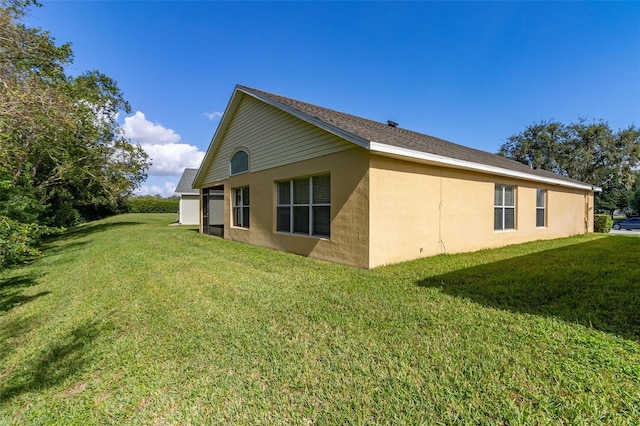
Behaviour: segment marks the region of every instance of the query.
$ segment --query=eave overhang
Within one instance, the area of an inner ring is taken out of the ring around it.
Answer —
[[[412,162],[477,172],[576,189],[597,192],[601,192],[602,188],[581,182],[559,179],[473,162],[410,149],[368,140],[306,113],[277,101],[245,86],[237,85],[215,133],[199,170],[194,180],[193,187],[201,188],[202,171],[208,167],[219,144],[218,140],[225,131],[243,95],[250,96],[337,136],[353,143],[358,146],[368,150],[374,154]]]
[[[601,188],[584,183],[574,182],[531,174],[499,167],[492,166],[433,154],[390,145],[382,143],[371,141],[368,148],[372,153],[388,157],[425,164],[471,171],[530,181],[589,191],[600,192]]]

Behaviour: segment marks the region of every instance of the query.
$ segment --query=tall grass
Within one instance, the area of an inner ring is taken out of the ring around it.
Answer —
[[[0,424],[516,424],[640,424],[640,273],[637,256],[640,239],[611,236],[579,237],[527,244],[469,254],[441,256],[366,271],[200,235],[191,227],[169,227],[175,215],[130,214],[84,225],[49,243],[41,260],[0,274]]]

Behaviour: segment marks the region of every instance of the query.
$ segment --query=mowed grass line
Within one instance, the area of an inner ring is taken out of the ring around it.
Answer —
[[[175,215],[131,214],[87,224],[49,243],[42,260],[0,273],[0,424],[595,424],[638,424],[640,420],[640,282],[638,259],[640,239],[598,235],[539,242],[468,254],[446,255],[366,271],[201,235],[192,228],[167,226]]]

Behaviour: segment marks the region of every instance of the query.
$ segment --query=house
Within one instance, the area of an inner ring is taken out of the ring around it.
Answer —
[[[185,225],[198,225],[200,220],[200,198],[198,189],[193,188],[193,182],[198,170],[193,168],[185,168],[185,169],[176,188],[175,193],[180,196],[179,203],[179,212],[178,223]]]
[[[534,169],[503,157],[404,129],[391,122],[381,123],[247,87],[236,86],[193,184],[201,192],[200,231],[206,234],[364,268],[368,268],[443,253],[465,252],[541,239],[549,239],[592,232],[594,193],[599,188],[547,171]]]

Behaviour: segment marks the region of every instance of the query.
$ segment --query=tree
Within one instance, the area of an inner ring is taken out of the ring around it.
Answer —
[[[629,205],[631,209],[633,214],[640,214],[640,171],[635,171],[636,176],[635,181],[631,192],[629,196]]]
[[[149,166],[148,157],[141,147],[124,138],[117,122],[117,113],[131,110],[115,81],[98,71],[90,71],[75,77],[66,75],[65,68],[73,59],[70,43],[57,45],[48,31],[27,27],[19,22],[31,6],[40,7],[34,0],[0,0],[0,268],[38,254],[36,247],[42,236],[61,231],[63,226],[115,212],[124,205],[125,198],[146,179],[146,170]]]
[[[117,116],[120,111],[130,112],[130,107],[114,80],[98,71],[90,71],[75,77],[66,75],[64,69],[73,59],[70,43],[57,45],[49,32],[36,28],[28,28],[20,23],[29,6],[41,6],[34,1],[2,0],[0,10],[0,123],[0,177],[8,203],[0,213],[21,221],[53,225],[68,225],[84,218],[91,218],[116,211],[126,197],[146,179],[146,171],[149,166],[148,157],[141,147],[124,138],[119,128]]]
[[[619,183],[605,185],[606,190],[598,194],[596,199],[598,210],[602,211],[613,212],[616,210],[623,210],[629,206],[630,206],[630,197],[632,193],[632,190]]]
[[[602,188],[602,192],[596,198],[596,208],[608,210],[627,207],[628,203],[627,193],[635,179],[634,171],[640,164],[640,130],[632,126],[614,132],[605,121],[589,122],[581,118],[578,122],[566,125],[556,121],[543,121],[529,126],[521,133],[511,136],[500,149],[499,154],[531,166],[555,172]]]

